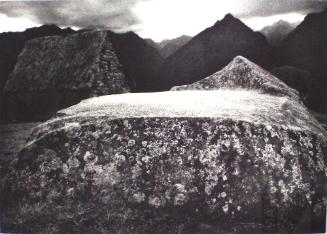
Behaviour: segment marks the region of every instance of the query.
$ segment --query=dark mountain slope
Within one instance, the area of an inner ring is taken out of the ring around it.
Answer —
[[[281,44],[276,51],[275,58],[276,62],[280,65],[288,65],[310,71],[316,82],[318,82],[322,89],[322,92],[326,94],[322,99],[320,105],[327,110],[327,103],[323,101],[327,99],[327,9],[319,13],[309,14],[304,20]]]
[[[279,21],[269,26],[267,26],[260,30],[261,33],[265,35],[269,43],[273,46],[278,46],[287,36],[291,31],[295,29],[298,24],[299,23],[290,23],[286,21],[282,20]]]
[[[236,55],[241,55],[248,58],[252,61],[266,68],[270,67],[271,60],[270,56],[271,48],[263,35],[253,31],[239,20],[228,14],[222,21],[218,21],[215,25],[205,30],[196,36],[189,42],[166,60],[161,69],[161,78],[158,87],[162,89],[168,89],[173,86],[180,85],[189,84],[202,79],[221,69],[229,63]]]
[[[135,92],[146,91],[151,91],[154,89],[153,85],[156,78],[156,73],[164,60],[157,49],[150,45],[149,45],[147,41],[141,38],[136,34],[132,32],[128,33],[122,34],[110,33],[111,43],[112,41],[117,57],[118,55],[119,62],[123,65],[122,69],[126,77],[129,81],[131,90]]]
[[[165,40],[160,43],[159,44],[160,50],[163,57],[166,58],[173,54],[174,53],[179,49],[189,42],[192,38],[192,37],[185,35],[181,35],[183,36],[169,40]]]

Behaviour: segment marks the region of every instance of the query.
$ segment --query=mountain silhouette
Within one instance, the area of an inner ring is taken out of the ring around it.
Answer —
[[[123,66],[123,71],[126,77],[129,82],[130,89],[134,92],[145,92],[153,90],[157,72],[159,68],[163,62],[163,59],[159,51],[148,43],[148,42],[140,37],[136,33],[131,32],[120,34],[109,32],[112,43],[119,61]]]
[[[238,19],[229,14],[224,17],[225,18],[203,31],[197,35],[189,42],[175,53],[167,58],[160,70],[160,82],[157,86],[161,89],[168,89],[173,86],[189,84],[202,79],[221,69],[225,66],[235,57],[239,55],[246,57],[252,61],[266,68],[270,68],[271,58],[271,48],[266,39],[261,33],[255,32]]]
[[[267,26],[260,30],[261,33],[265,35],[269,43],[273,46],[278,46],[287,36],[292,30],[294,30],[299,23],[290,23],[286,21],[282,20],[279,21],[271,25]]]
[[[315,82],[318,82],[322,90],[321,90],[324,95],[321,99],[321,103],[319,105],[327,110],[327,101],[323,101],[327,99],[327,48],[326,44],[327,38],[327,8],[323,11],[318,13],[313,13],[306,16],[303,22],[293,31],[292,31],[276,50],[275,59],[277,64],[282,65],[287,65],[306,70],[310,72]]]
[[[158,44],[159,49],[163,57],[166,58],[173,54],[174,53],[179,49],[182,47],[192,39],[192,37],[186,35],[182,35],[182,36],[172,39],[168,40],[165,40],[159,43]]]

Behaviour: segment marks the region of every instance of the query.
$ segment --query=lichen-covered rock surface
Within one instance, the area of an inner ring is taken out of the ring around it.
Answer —
[[[86,100],[75,106],[61,111],[53,118],[35,129],[28,143],[20,153],[17,160],[12,161],[10,171],[5,178],[0,178],[0,192],[1,226],[4,231],[21,231],[27,233],[165,233],[229,233],[260,232],[269,226],[265,220],[269,221],[279,230],[294,231],[308,207],[312,212],[312,220],[320,221],[325,216],[322,199],[324,179],[326,175],[327,133],[301,103],[288,97],[278,97],[250,91],[219,91],[189,91],[137,94],[124,94],[99,97]],[[276,219],[271,221],[270,211],[277,212]]]
[[[171,89],[175,91],[186,90],[206,90],[229,89],[256,90],[262,93],[280,96],[287,96],[295,99],[299,99],[299,95],[297,91],[291,88],[267,71],[245,58],[241,56],[236,56],[226,67],[204,79],[189,85],[177,86]]]
[[[75,104],[84,99],[95,96],[105,95],[129,92],[130,90],[111,42],[110,37],[110,32],[102,31],[93,31],[87,32],[79,33],[64,37],[60,36],[45,37],[31,40],[27,42],[22,52],[18,57],[18,61],[6,84],[4,91],[5,95],[4,109],[6,121],[14,120],[19,121],[43,120],[48,118],[57,111],[61,109]]]

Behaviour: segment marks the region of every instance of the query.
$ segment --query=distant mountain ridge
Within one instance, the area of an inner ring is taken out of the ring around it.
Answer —
[[[183,35],[182,36],[172,39],[169,40],[165,40],[159,43],[158,42],[159,49],[163,57],[166,58],[173,54],[174,53],[179,49],[182,47],[192,39],[192,37],[191,36]]]
[[[239,20],[228,14],[223,20],[219,21],[214,25],[201,32],[193,38],[185,45],[172,55],[166,59],[160,71],[160,77],[158,86],[162,89],[168,89],[173,86],[180,85],[189,84],[202,79],[221,69],[229,63],[236,56],[241,55],[248,58],[258,64],[266,68],[271,67],[271,47],[264,36],[260,32],[255,32]]]
[[[315,13],[307,15],[302,23],[292,31],[275,51],[275,62],[281,66],[286,65],[309,71],[312,75],[313,79],[320,84],[322,94],[320,106],[322,106],[327,112],[327,101],[327,48],[326,44],[327,40],[327,8],[321,12]]]
[[[296,28],[296,26],[300,24],[300,22],[292,23],[282,20],[279,21],[271,25],[267,26],[260,30],[261,33],[266,36],[267,39],[269,43],[273,46],[278,46],[287,36],[290,32]]]

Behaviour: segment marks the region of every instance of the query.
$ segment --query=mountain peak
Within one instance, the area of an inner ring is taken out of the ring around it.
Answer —
[[[242,22],[237,18],[235,17],[231,14],[229,13],[225,15],[225,17],[221,20],[222,24],[224,21],[225,23],[228,22]]]
[[[230,19],[228,20],[233,19],[237,19],[230,13],[226,14],[225,16],[223,20],[225,19],[226,20]]]
[[[215,26],[220,25],[220,24],[225,22],[226,23],[231,22],[240,21],[231,14],[229,13],[225,15],[223,19],[216,21]]]
[[[239,26],[244,25],[245,27],[245,25],[242,21],[235,17],[233,15],[229,13],[230,14],[226,14],[222,20],[216,22],[214,26],[214,27],[223,26],[221,25],[230,26],[232,25],[233,26],[237,25]]]

